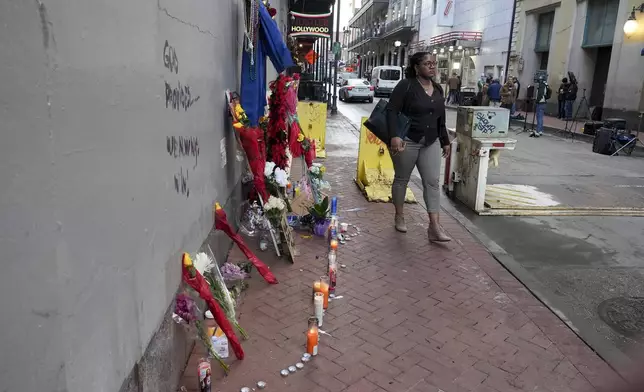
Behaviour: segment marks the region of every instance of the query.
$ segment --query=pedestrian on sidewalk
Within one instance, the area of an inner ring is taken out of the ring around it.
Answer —
[[[501,95],[501,107],[508,109],[511,111],[514,104],[515,93],[514,92],[514,86],[513,81],[509,79],[502,88],[500,93]]]
[[[487,78],[484,85],[483,85],[481,97],[482,95],[482,98],[480,104],[480,106],[489,106],[490,102],[488,94],[488,89],[492,82],[492,78]]]
[[[414,168],[417,168],[422,179],[424,200],[429,216],[428,236],[430,241],[447,242],[451,240],[442,229],[439,222],[440,200],[439,180],[440,176],[441,156],[446,157],[450,155],[450,142],[445,123],[446,116],[443,90],[439,84],[435,82],[435,61],[428,52],[416,52],[410,58],[405,73],[405,79],[398,83],[391,95],[387,110],[387,119],[390,138],[390,152],[394,166],[395,175],[392,187],[392,199],[395,209],[395,229],[404,234],[407,230],[404,215],[404,206],[407,187]],[[410,118],[410,128],[404,140],[398,136],[397,127],[399,112]]]
[[[487,93],[490,102],[488,106],[499,107],[501,104],[501,91],[502,87],[500,83],[499,79],[494,79],[487,89]]]
[[[458,73],[454,72],[448,81],[448,86],[449,90],[448,93],[447,104],[454,104],[457,100],[457,94],[459,82],[459,79],[457,78],[457,74]]]
[[[560,86],[558,90],[558,119],[564,119],[566,115],[565,105],[566,103],[566,97],[569,87],[568,78],[563,78]]]
[[[535,112],[537,125],[536,130],[531,133],[529,137],[540,137],[543,133],[543,121],[547,100],[550,99],[552,91],[545,80],[540,79],[538,83],[537,90],[536,105]]]
[[[514,115],[516,112],[516,104],[518,100],[519,95],[520,83],[517,77],[513,77],[512,80],[513,80],[514,94],[514,100],[513,105],[511,110],[511,114]]]
[[[565,112],[566,120],[573,120],[573,105],[577,97],[578,90],[577,81],[572,76],[571,78],[566,96],[565,108]]]

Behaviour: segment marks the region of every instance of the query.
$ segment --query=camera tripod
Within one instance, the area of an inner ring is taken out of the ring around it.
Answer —
[[[566,138],[569,134],[572,142],[574,141],[576,131],[578,123],[577,122],[578,116],[583,104],[585,105],[586,113],[590,113],[589,103],[586,97],[586,89],[583,89],[582,94],[582,98],[576,110],[572,119],[568,118],[566,119],[566,123],[564,128],[565,129],[559,132],[563,132]],[[584,115],[584,119],[588,119],[588,117]]]
[[[527,109],[531,104],[533,100],[534,99],[526,99],[526,109],[522,129],[518,130],[517,135],[528,132],[529,131],[533,132],[535,128],[536,110],[534,107],[531,125],[530,129],[528,129],[528,125],[527,121],[528,117],[528,113]]]

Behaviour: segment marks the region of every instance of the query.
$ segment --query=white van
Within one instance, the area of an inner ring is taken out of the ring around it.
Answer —
[[[376,96],[384,94],[390,95],[394,88],[403,77],[403,71],[401,67],[397,66],[379,66],[373,68],[371,75],[371,82],[374,87],[374,92]]]

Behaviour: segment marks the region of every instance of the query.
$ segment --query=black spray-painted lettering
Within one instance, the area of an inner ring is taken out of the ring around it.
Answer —
[[[166,39],[164,47],[163,56],[164,66],[172,72],[178,73],[179,63],[177,55],[175,49],[170,45]]]
[[[175,191],[180,194],[185,195],[187,198],[191,194],[188,185],[188,169],[184,170],[183,168],[180,168],[180,172],[174,175],[174,183]]]
[[[166,104],[166,108],[171,107],[176,110],[184,109],[186,111],[195,103],[199,100],[200,96],[193,98],[189,86],[182,86],[178,83],[178,87],[172,88],[168,82],[165,82]]]
[[[492,133],[496,130],[496,126],[489,121],[493,115],[486,115],[481,112],[477,112],[476,115],[477,122],[476,125],[476,130],[487,134]]]
[[[196,168],[198,161],[198,157],[200,153],[199,145],[199,141],[197,137],[171,136],[166,137],[166,143],[167,151],[172,157],[177,158],[182,157],[191,156],[195,158],[195,163],[193,168]]]

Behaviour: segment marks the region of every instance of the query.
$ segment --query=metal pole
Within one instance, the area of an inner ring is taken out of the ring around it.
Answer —
[[[333,96],[333,100],[331,110],[331,114],[334,115],[338,113],[337,104],[337,85],[338,69],[338,65],[340,53],[334,53],[334,63]],[[339,42],[340,17],[340,4],[341,0],[336,0],[336,23],[335,38],[335,42]]]
[[[506,61],[505,68],[505,82],[507,82],[509,75],[509,70],[510,58],[512,46],[513,33],[516,15],[517,1],[518,0],[514,0],[513,5],[511,21],[509,38],[508,41],[508,48]]]

